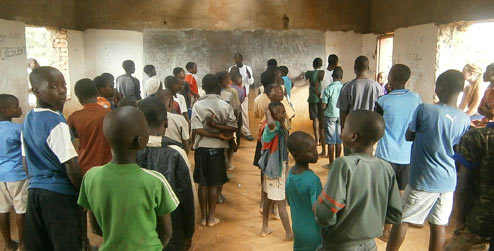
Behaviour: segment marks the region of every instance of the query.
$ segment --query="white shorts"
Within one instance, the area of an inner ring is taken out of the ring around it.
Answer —
[[[403,209],[402,222],[420,225],[424,223],[425,219],[428,219],[429,223],[437,225],[447,225],[453,208],[453,196],[454,192],[438,193],[428,192],[411,189],[410,186],[407,186],[402,201]]]
[[[286,177],[285,175],[286,169],[284,166],[282,169],[282,176],[278,178],[273,179],[266,176],[267,175],[264,176],[263,187],[263,191],[267,194],[267,198],[274,201],[280,201],[285,200],[285,187]]]
[[[26,209],[28,193],[28,184],[29,182],[27,178],[26,180],[24,180],[13,182],[0,182],[0,213],[6,213],[10,212],[11,207],[13,206],[17,214],[26,214]]]

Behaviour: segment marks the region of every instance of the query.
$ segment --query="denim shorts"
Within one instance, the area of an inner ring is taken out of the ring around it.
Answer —
[[[340,138],[341,130],[340,119],[337,117],[325,117],[325,126],[324,128],[326,144],[342,144],[342,142]]]

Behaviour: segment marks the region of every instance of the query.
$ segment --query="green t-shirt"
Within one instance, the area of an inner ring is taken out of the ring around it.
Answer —
[[[318,103],[320,102],[320,98],[317,94],[316,96],[315,87],[316,83],[318,80],[318,73],[322,70],[315,70],[311,71],[307,71],[305,74],[305,78],[309,80],[309,93],[308,102],[314,103]],[[319,90],[321,87],[321,85],[319,85]],[[318,91],[321,92],[321,90]]]
[[[88,171],[84,177],[79,196],[78,204],[92,211],[103,233],[104,242],[99,250],[162,250],[162,245],[157,232],[157,216],[169,214],[177,208],[179,201],[164,176],[158,172],[141,168],[135,163],[122,165],[109,163],[104,166],[95,167]]]

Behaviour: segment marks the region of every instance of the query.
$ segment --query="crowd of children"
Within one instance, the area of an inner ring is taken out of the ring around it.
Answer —
[[[333,54],[328,57],[328,67],[322,71],[322,59],[313,59],[313,70],[302,75],[309,81],[309,114],[313,124],[314,137],[303,131],[290,132],[295,112],[291,99],[294,86],[286,66],[278,67],[276,59],[269,59],[266,71],[259,76],[264,91],[254,99],[254,116],[260,120],[254,163],[260,170],[261,183],[260,210],[262,217],[261,238],[273,232],[269,227],[269,216],[281,219],[287,241],[294,241],[293,250],[377,250],[375,237],[388,242],[387,251],[399,250],[409,225],[423,225],[426,218],[430,226],[429,250],[467,250],[484,247],[494,236],[494,123],[494,63],[488,66],[482,78],[490,84],[482,98],[478,96],[479,70],[469,64],[462,71],[449,70],[438,76],[435,87],[438,103],[423,104],[418,94],[406,88],[413,70],[402,64],[393,65],[388,74],[380,73],[377,82],[369,78],[369,59],[361,55],[354,62],[355,79],[343,84],[343,69],[338,66],[338,57]],[[26,114],[23,124],[12,123],[12,119],[21,117],[22,113],[17,97],[0,93],[0,143],[7,147],[0,148],[0,228],[5,241],[5,250],[91,250],[86,229],[103,237],[102,250],[193,250],[196,200],[200,209],[200,225],[210,227],[220,224],[215,205],[226,201],[221,189],[231,176],[226,172],[234,168],[231,159],[240,144],[240,138],[250,136],[244,127],[248,89],[253,82],[252,69],[242,64],[242,55],[235,54],[236,65],[227,71],[205,75],[200,82],[196,79],[197,64],[189,61],[184,69],[177,67],[162,81],[158,80],[155,66],[146,64],[144,71],[149,77],[143,88],[145,99],[141,98],[140,82],[133,75],[136,65],[129,59],[122,63],[125,74],[116,78],[116,89],[113,75],[104,73],[93,79],[84,78],[75,83],[74,92],[83,107],[65,119],[61,113],[68,94],[65,79],[59,70],[46,66],[34,68],[28,77],[37,102],[36,108]],[[329,157],[328,176],[324,186],[309,165],[317,162],[319,156]],[[455,195],[457,229],[451,241],[445,242],[445,228],[452,212]],[[457,109],[458,96],[463,92],[465,79],[472,84],[466,99],[478,104],[478,115],[468,100]],[[19,241],[12,240],[10,233],[10,207],[15,210]],[[188,154],[193,149],[195,166],[189,165]],[[288,167],[289,152],[296,163]],[[321,145],[322,153],[318,154],[317,145]],[[286,205],[290,207],[291,223]],[[199,85],[205,94],[200,96]]]

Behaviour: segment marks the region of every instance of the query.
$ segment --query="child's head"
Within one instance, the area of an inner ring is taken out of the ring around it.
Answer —
[[[270,69],[276,68],[277,66],[277,60],[275,59],[269,59],[267,62],[267,67],[268,71]]]
[[[404,88],[410,77],[411,73],[411,71],[409,67],[405,65],[401,64],[397,64],[393,65],[389,72],[388,80],[389,84],[393,90],[404,89]]]
[[[466,80],[471,83],[482,80],[481,79],[482,74],[482,70],[478,65],[471,63],[469,63],[465,65],[462,72],[464,76],[465,80]]]
[[[155,96],[157,98],[163,103],[165,107],[168,112],[172,112],[173,110],[173,101],[174,101],[172,92],[168,90],[158,90],[158,91]]]
[[[488,65],[485,72],[483,76],[483,81],[485,82],[489,82],[494,83],[494,63],[493,63],[489,65]]]
[[[85,78],[76,82],[74,89],[75,94],[82,105],[85,105],[91,103],[96,103],[96,99],[98,95],[98,91],[93,81],[87,78]]]
[[[458,95],[463,91],[464,87],[464,82],[465,80],[463,74],[457,70],[449,70],[438,76],[436,83],[435,92],[441,103],[442,102],[447,102],[452,99],[456,100]]]
[[[284,124],[284,122],[286,119],[286,111],[284,106],[281,102],[275,101],[273,101],[269,104],[268,108],[274,120],[278,121],[279,123]]]
[[[357,57],[354,63],[354,71],[357,75],[365,72],[369,70],[369,61],[367,57],[365,56],[361,56]]]
[[[9,121],[13,118],[19,118],[22,114],[22,109],[19,105],[19,100],[15,96],[8,94],[0,94],[0,119],[3,120],[9,120]]]
[[[202,80],[202,87],[206,94],[215,94],[219,95],[221,91],[221,89],[219,85],[218,86],[218,81],[216,77],[212,74],[208,74],[204,76]]]
[[[352,150],[358,148],[372,147],[384,134],[385,124],[384,120],[382,116],[375,112],[370,111],[366,110],[358,110],[353,112],[348,115],[344,126],[342,130],[341,138],[344,145]]]
[[[115,80],[114,76],[110,73],[103,73],[99,76],[101,76],[107,79],[107,81],[109,81],[112,85],[113,87],[114,85],[114,80]]]
[[[197,69],[197,64],[193,62],[189,62],[186,64],[186,68],[188,72],[192,74],[196,74],[198,70]]]
[[[273,71],[272,70],[269,70],[265,71],[261,74],[260,79],[261,83],[265,89],[268,85],[275,83],[275,75]]]
[[[32,91],[37,98],[38,108],[47,108],[56,111],[62,111],[64,104],[66,100],[67,92],[66,84],[63,76],[61,72],[55,68],[48,66],[44,66],[35,69],[32,71],[29,77],[32,87]]]
[[[243,61],[243,57],[242,54],[238,53],[237,52],[234,56],[234,60],[236,65],[238,66],[242,66]]]
[[[339,59],[338,59],[337,55],[334,54],[330,54],[328,57],[328,69],[330,70],[334,70],[334,68],[338,66]]]
[[[129,106],[132,107],[137,107],[137,103],[135,99],[128,98],[124,98],[120,100],[117,105],[118,108]]]
[[[154,133],[160,134],[154,136],[163,136],[165,133],[168,125],[167,120],[167,110],[165,105],[159,98],[155,97],[149,97],[142,100],[138,103],[138,108],[145,116],[149,129],[153,129]]]
[[[145,65],[143,71],[150,77],[152,77],[157,75],[156,70],[154,65]]]
[[[110,143],[114,157],[121,157],[126,155],[130,152],[136,152],[145,147],[149,139],[148,126],[144,114],[136,108],[134,107],[125,106],[111,111],[106,116],[103,123],[103,129],[104,135],[108,142]]]
[[[100,96],[107,98],[112,96],[114,87],[113,82],[109,80],[109,79],[102,76],[98,76],[93,79],[93,82],[95,86],[98,91]]]
[[[178,78],[182,80],[186,79],[185,78],[185,73],[184,69],[180,67],[177,67],[173,69],[173,75]]]
[[[320,58],[315,58],[313,61],[313,68],[316,69],[320,69],[318,68],[322,67],[322,59]]]
[[[242,75],[236,72],[232,72],[234,73],[230,73],[230,77],[232,81],[232,83],[240,86],[242,85]]]
[[[384,72],[379,72],[377,76],[376,81],[377,82],[381,85],[384,85],[386,82],[386,73]]]
[[[288,138],[287,147],[290,152],[297,163],[317,163],[318,158],[318,154],[315,141],[313,137],[309,134],[305,132],[301,131],[296,131],[291,134]]]
[[[272,83],[274,84],[267,85],[264,90],[269,99],[273,102],[280,102],[283,100],[284,96],[283,90],[282,89],[280,85],[276,83]]]
[[[287,76],[289,71],[288,67],[286,66],[280,66],[279,68],[282,75],[283,76]]]
[[[226,88],[230,84],[231,80],[230,74],[226,71],[216,72],[215,77],[217,78],[218,84],[220,87],[221,88]]]
[[[179,81],[179,79],[173,76],[167,76],[165,79],[165,88],[171,91],[174,95],[178,92],[181,91],[182,84],[180,83],[183,81]]]
[[[125,60],[124,62],[123,60],[122,66],[126,73],[127,73],[131,74],[135,72],[135,65],[133,61],[131,60]]]
[[[341,67],[337,66],[333,69],[332,77],[334,82],[335,81],[341,81],[343,77],[343,69]]]

